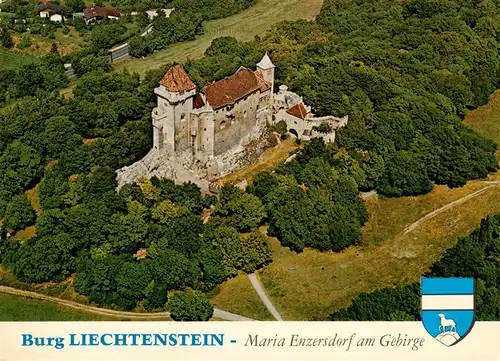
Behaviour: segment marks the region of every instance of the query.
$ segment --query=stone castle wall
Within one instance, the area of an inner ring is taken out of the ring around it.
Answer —
[[[288,90],[287,86],[281,86],[279,93],[273,94],[274,78],[274,67],[268,57],[263,65],[269,68],[263,71],[264,79],[273,87],[262,92],[255,91],[232,105],[221,108],[214,111],[206,101],[204,94],[198,94],[196,90],[185,92],[170,92],[162,85],[155,89],[158,99],[158,106],[153,110],[154,148],[141,160],[117,171],[118,189],[125,184],[138,182],[143,178],[159,177],[172,179],[177,183],[191,182],[199,186],[204,193],[209,193],[211,182],[253,162],[263,153],[267,145],[266,126],[285,119],[289,130],[294,129],[300,138],[306,140],[317,136],[329,141],[335,141],[335,130],[346,125],[349,118],[323,117],[315,118],[310,112],[304,120],[286,112],[296,105],[303,102],[302,97]],[[332,131],[324,135],[311,129],[324,123],[331,125]],[[197,98],[197,109],[193,109],[195,96],[201,96],[205,105]]]

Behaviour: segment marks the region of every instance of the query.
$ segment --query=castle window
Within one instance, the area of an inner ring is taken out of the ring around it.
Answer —
[[[247,111],[244,111],[244,119],[246,119],[248,114]]]
[[[186,119],[186,115],[187,114],[183,113],[181,115],[181,121],[185,121]]]
[[[225,129],[227,125],[225,121],[222,121],[220,124],[220,128],[221,130]]]

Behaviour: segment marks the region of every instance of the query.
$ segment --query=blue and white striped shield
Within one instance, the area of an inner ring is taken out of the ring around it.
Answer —
[[[465,337],[473,327],[475,319],[475,304],[474,300],[475,286],[475,280],[472,278],[422,278],[421,282],[422,300],[422,322],[425,328],[430,335],[442,343],[447,346],[455,345]]]

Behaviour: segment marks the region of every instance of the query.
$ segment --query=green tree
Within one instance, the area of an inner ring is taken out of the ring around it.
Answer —
[[[60,233],[56,235],[47,237],[35,237],[23,243],[16,255],[16,260],[14,266],[14,274],[19,280],[30,283],[38,283],[50,281],[62,281],[76,270],[76,259],[78,255],[78,242],[66,233]]]
[[[82,138],[78,133],[77,128],[67,117],[61,116],[48,119],[45,123],[45,130],[43,137],[48,156],[54,159],[58,158],[60,154],[72,150],[82,144]]]
[[[4,217],[4,224],[7,228],[17,230],[25,228],[25,227],[34,223],[36,218],[36,214],[31,205],[31,203],[28,198],[25,194],[21,194],[13,197],[7,206]]]
[[[3,47],[7,48],[11,48],[14,45],[11,34],[10,33],[6,28],[2,28],[0,32],[0,41]]]
[[[82,10],[85,8],[85,4],[84,0],[66,0],[65,2],[65,6],[67,11],[72,13],[84,11]]]
[[[168,296],[167,288],[161,284],[159,284],[152,279],[145,290],[145,294],[144,305],[145,308],[150,311],[164,308],[167,301],[167,294]]]
[[[272,253],[266,236],[261,233],[257,231],[252,233],[246,237],[242,237],[241,241],[242,247],[242,251],[241,253],[243,257],[240,269],[248,273],[253,273],[258,269],[264,266],[270,262],[272,258]]]
[[[115,213],[111,218],[111,223],[108,228],[109,234],[108,240],[113,246],[117,253],[131,253],[135,251],[145,244],[147,237],[149,225],[146,219],[148,212],[147,208],[136,201],[130,201],[127,206],[128,210],[127,214],[121,214]]]
[[[261,200],[252,194],[244,193],[233,198],[217,210],[214,214],[225,218],[227,222],[241,232],[247,232],[256,229],[261,223],[266,216],[266,212]]]
[[[193,292],[178,292],[172,295],[169,301],[170,316],[176,321],[207,321],[213,316],[213,307],[208,299],[201,293],[195,291]]]

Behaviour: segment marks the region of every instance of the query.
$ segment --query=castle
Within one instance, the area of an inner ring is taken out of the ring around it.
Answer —
[[[289,133],[304,140],[316,137],[323,137],[328,143],[335,140],[335,130],[346,125],[349,117],[337,118],[332,116],[316,118],[300,96],[288,90],[287,86],[281,86],[278,93],[274,94],[275,67],[267,53],[257,65],[255,71],[242,67],[234,74],[219,81],[208,84],[200,91],[181,66],[177,65],[169,69],[155,90],[158,102],[152,114],[153,130],[153,147],[146,157],[133,165],[121,169],[117,172],[118,188],[127,183],[135,182],[144,177],[157,176],[161,178],[170,178],[180,183],[191,181],[207,192],[210,181],[248,164],[247,153],[259,149],[264,142],[267,126],[282,121],[286,122]]]

